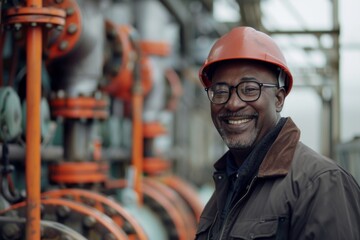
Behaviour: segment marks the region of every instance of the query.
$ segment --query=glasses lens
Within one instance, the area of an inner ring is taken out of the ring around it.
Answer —
[[[260,84],[256,82],[243,82],[239,84],[237,88],[237,93],[240,98],[244,101],[254,101],[258,99],[260,94],[261,88]]]
[[[218,84],[211,86],[208,91],[208,96],[211,102],[215,103],[216,104],[220,104],[224,103],[228,100],[229,96],[229,88],[227,85],[223,84]]]

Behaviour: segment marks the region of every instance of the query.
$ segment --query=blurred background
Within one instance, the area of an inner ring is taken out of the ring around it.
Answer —
[[[360,63],[360,21],[358,12],[360,2],[355,0],[178,0],[1,0],[0,116],[0,239],[193,239],[197,221],[205,203],[212,193],[212,165],[227,150],[211,121],[209,102],[198,78],[198,71],[215,40],[235,26],[251,26],[272,36],[283,51],[294,77],[294,88],[286,100],[282,115],[291,117],[302,131],[301,140],[315,150],[337,162],[360,180],[360,110],[357,106],[360,102],[360,73],[357,68]]]

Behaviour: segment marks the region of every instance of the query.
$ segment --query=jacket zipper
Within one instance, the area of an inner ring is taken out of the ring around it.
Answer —
[[[219,239],[220,240],[221,240],[224,234],[225,228],[226,227],[229,216],[231,216],[232,211],[239,205],[242,200],[246,197],[253,185],[257,177],[258,176],[255,176],[250,183],[248,188],[244,195],[240,198],[230,210],[228,214],[225,219],[221,232]]]

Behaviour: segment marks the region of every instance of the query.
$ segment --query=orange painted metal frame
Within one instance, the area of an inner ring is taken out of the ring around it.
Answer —
[[[101,162],[97,161],[98,162],[64,162],[57,164],[53,165],[49,167],[50,177],[51,180],[57,183],[63,184],[90,183],[98,183],[105,182],[107,178],[108,166],[105,162]]]
[[[128,36],[131,43],[134,48],[136,55],[136,59],[134,69],[134,78],[132,84],[132,94],[131,98],[132,108],[132,147],[131,151],[132,161],[132,166],[134,170],[134,177],[133,179],[134,189],[138,196],[138,203],[139,205],[143,204],[143,172],[144,150],[143,118],[142,120],[143,114],[144,88],[142,82],[144,77],[141,70],[143,55],[141,50],[140,43],[138,36],[133,34]]]
[[[112,78],[110,83],[106,86],[104,88],[105,91],[122,99],[126,99],[127,100],[131,98],[131,88],[133,81],[133,75],[135,58],[136,54],[134,48],[131,43],[129,39],[129,35],[132,30],[131,26],[123,25],[116,25],[110,21],[106,21],[106,30],[114,33],[115,35],[116,43],[121,46],[121,64],[116,75]]]
[[[148,122],[144,123],[143,129],[144,133],[144,137],[147,138],[152,138],[157,137],[163,135],[167,133],[167,130],[165,126],[161,123],[157,121],[155,122]]]
[[[171,51],[170,45],[166,42],[152,41],[147,40],[142,40],[141,43],[141,48],[144,54],[162,56],[164,57],[169,55]]]
[[[144,195],[149,197],[158,203],[164,208],[170,219],[174,225],[178,240],[187,240],[192,238],[195,234],[196,228],[196,224],[195,220],[187,208],[185,203],[178,195],[175,191],[164,184],[154,179],[150,178],[144,178],[143,186]]]
[[[40,199],[41,185],[41,129],[40,122],[41,84],[41,74],[42,52],[42,28],[38,27],[32,27],[27,29],[26,51],[27,73],[27,86],[26,90],[27,108],[27,112],[26,117],[27,121],[26,132],[26,168],[27,212],[26,216],[27,220],[26,229],[26,240],[38,240],[41,238],[40,223],[41,215],[40,217],[41,209]],[[27,0],[27,7],[35,7],[42,8],[42,0]]]
[[[145,157],[144,160],[143,167],[143,171],[147,174],[151,176],[160,174],[165,172],[171,169],[172,164],[171,163],[169,160],[163,159],[159,157]]]
[[[84,109],[83,109],[62,109],[58,110],[54,110],[52,111],[52,115],[58,117],[60,116],[65,118],[78,119],[82,119],[80,118],[87,119],[104,119],[108,118],[108,112],[105,110]]]
[[[54,107],[59,107],[78,108],[83,108],[81,107],[88,108],[94,108],[107,107],[108,103],[104,100],[99,100],[94,98],[88,97],[80,97],[76,98],[62,98],[54,99],[51,101],[51,105]]]
[[[26,122],[26,190],[27,194],[26,203],[26,216],[27,220],[26,227],[26,239],[37,240],[41,238],[40,221],[40,206],[41,176],[41,128],[40,124],[41,80],[43,37],[43,26],[63,26],[65,23],[65,11],[59,9],[43,7],[42,0],[26,0],[26,6],[17,8],[8,9],[5,14],[5,24],[10,26],[18,24],[26,26],[26,68],[27,76],[26,81],[27,85],[26,92],[27,105]]]
[[[179,238],[184,240],[193,238],[195,232],[196,224],[199,218],[203,208],[195,189],[176,176],[170,175],[169,176],[149,177],[144,177],[142,188],[144,198],[149,198],[156,202],[165,210],[175,227],[175,230]],[[119,188],[123,188],[128,186],[128,181],[121,179],[123,180],[112,180],[108,183],[105,184],[108,189]]]
[[[148,238],[142,227],[141,227],[136,219],[124,208],[119,204],[111,199],[99,193],[89,191],[81,189],[59,189],[43,193],[42,197],[49,198],[67,198],[72,197],[72,201],[83,203],[84,200],[89,201],[93,201],[92,203],[93,207],[102,212],[106,214],[106,208],[110,208],[114,210],[117,214],[117,217],[115,213],[114,216],[110,216],[113,220],[118,226],[123,227],[125,221],[129,222],[134,229],[134,233],[130,234],[128,237],[132,240],[147,240]],[[120,214],[121,218],[118,218]]]
[[[110,21],[106,21],[106,30],[114,33],[115,41],[121,48],[121,64],[117,70],[117,74],[111,78],[111,82],[106,86],[103,87],[103,90],[111,95],[116,97],[127,101],[131,101],[132,96],[131,89],[134,83],[134,72],[135,64],[140,64],[141,78],[142,90],[142,94],[145,95],[151,90],[152,86],[152,70],[150,65],[150,61],[146,55],[137,56],[138,54],[136,47],[132,41],[130,36],[134,30],[131,26],[125,25],[117,25]]]
[[[204,207],[200,200],[200,196],[197,192],[192,186],[182,179],[174,175],[170,175],[168,176],[164,176],[159,178],[161,182],[162,182],[168,186],[172,189],[174,189],[185,201],[192,210],[192,211],[197,222],[200,218],[200,216]]]
[[[64,56],[73,50],[78,42],[81,36],[83,25],[82,20],[81,11],[79,6],[75,0],[70,0],[54,1],[46,0],[46,4],[52,4],[51,6],[62,9],[67,10],[65,26],[64,27],[64,31],[61,32],[60,36],[56,38],[56,41],[51,44],[46,50],[46,55],[50,61],[57,58]],[[76,26],[77,31],[67,31],[72,26]],[[62,48],[61,45],[62,43],[66,43],[66,48]],[[70,13],[69,10],[73,10]]]
[[[133,122],[132,129],[132,151],[131,149],[132,157],[132,164],[134,168],[134,191],[138,194],[139,204],[143,203],[142,179],[143,177],[143,157],[144,159],[143,152],[144,147],[143,126],[142,116],[143,106],[143,98],[141,90],[135,90],[132,99],[132,124]],[[139,86],[134,87],[139,89]]]
[[[41,24],[51,24],[63,26],[65,23],[64,19],[66,15],[64,11],[60,9],[41,7],[33,7],[29,6],[31,7],[12,8],[6,11],[6,24],[13,24],[17,23],[26,24],[34,24],[32,23]]]
[[[68,207],[73,211],[83,214],[90,217],[94,218],[96,222],[97,222],[111,233],[118,240],[128,240],[128,238],[121,228],[120,228],[110,219],[106,215],[100,214],[98,210],[89,207],[83,204],[64,199],[50,198],[48,199],[42,199],[41,203],[42,205],[63,206]],[[4,214],[9,211],[17,210],[23,207],[29,208],[25,201],[17,204],[12,205],[11,207],[0,212],[0,214]],[[33,238],[26,238],[29,240],[36,240],[33,235],[30,236]],[[40,239],[41,234],[40,236],[36,239]],[[39,227],[40,229],[40,222]]]
[[[52,107],[52,115],[58,117],[84,119],[104,119],[108,118],[108,108],[107,110],[108,105],[107,101],[102,99],[97,99],[90,97],[79,97],[77,98],[58,98],[51,100],[50,104]]]

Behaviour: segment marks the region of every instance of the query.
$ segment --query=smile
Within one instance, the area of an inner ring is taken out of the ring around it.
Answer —
[[[228,120],[228,124],[236,125],[240,125],[241,124],[246,123],[252,120],[253,119],[248,118],[248,119],[233,120]]]

